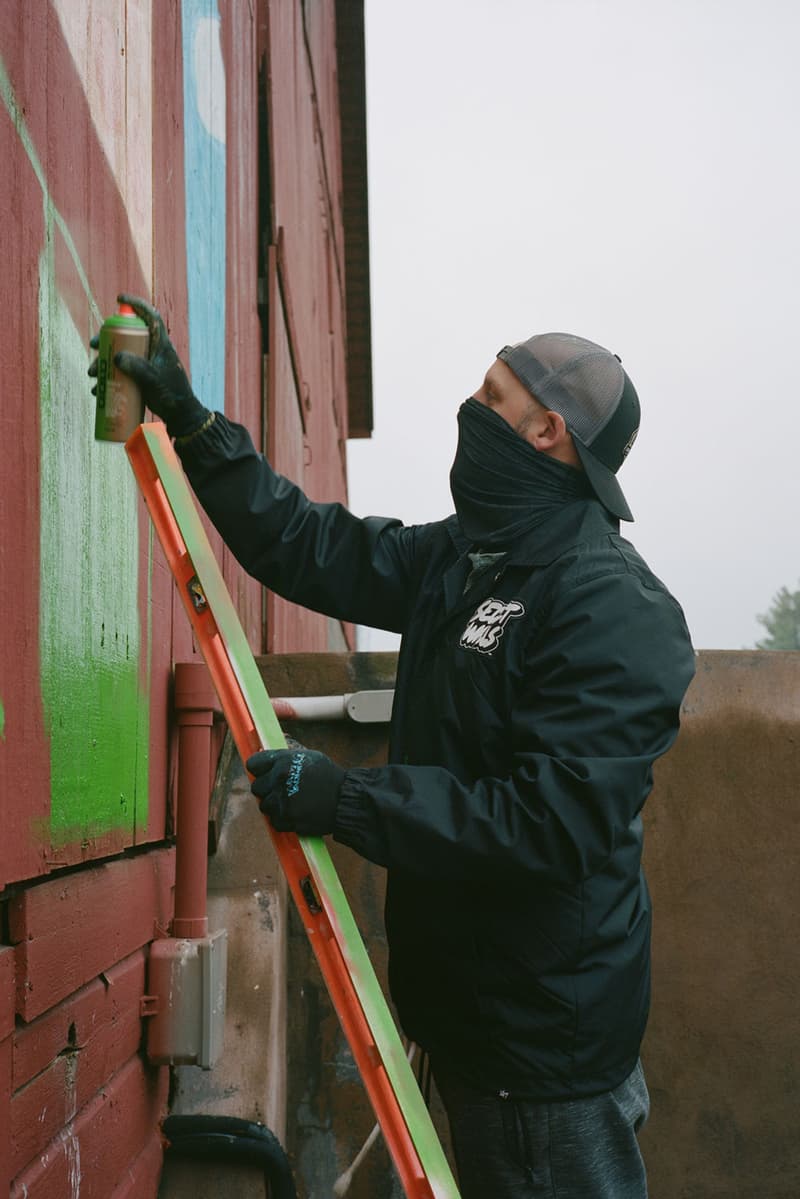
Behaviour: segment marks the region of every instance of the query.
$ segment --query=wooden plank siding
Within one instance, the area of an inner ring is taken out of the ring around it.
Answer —
[[[173,709],[174,665],[201,657],[122,448],[94,441],[88,342],[123,290],[153,299],[203,401],[245,424],[278,465],[319,499],[347,501],[345,442],[348,435],[347,236],[343,220],[337,3],[292,0],[10,0],[0,5],[0,151],[6,174],[0,194],[3,397],[0,424],[7,449],[0,477],[0,984],[0,1196],[155,1199],[161,1167],[160,1122],[167,1109],[168,1070],[150,1068],[142,1051],[148,944],[172,919],[177,727]],[[270,597],[245,573],[205,522],[253,651],[324,650],[352,645],[353,629]]]
[[[149,1071],[139,1056],[129,1059],[104,1085],[15,1180],[11,1192],[12,1199],[60,1199],[76,1193],[78,1178],[81,1199],[109,1199],[109,1185],[139,1163],[148,1168],[151,1187],[127,1193],[154,1196],[152,1163],[143,1157],[143,1151],[154,1146],[158,1122],[167,1101],[168,1070]]]
[[[109,969],[102,980],[98,978],[43,1017],[20,1031],[14,1041],[14,1089],[10,1112],[13,1174],[19,1173],[102,1088],[108,1079],[138,1053],[142,1038],[140,1000],[145,990],[145,955],[142,949]]]
[[[16,1001],[18,1014],[28,1022],[154,938],[159,927],[166,931],[172,912],[171,892],[174,879],[174,850],[162,849],[130,859],[119,859],[24,889],[9,902],[10,938],[16,949]]]

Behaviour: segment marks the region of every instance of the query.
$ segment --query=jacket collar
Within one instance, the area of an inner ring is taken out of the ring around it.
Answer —
[[[543,525],[521,538],[510,547],[504,566],[515,564],[545,566],[579,543],[612,533],[619,533],[619,521],[595,498],[582,498],[565,505],[562,510]],[[465,558],[468,551],[475,548],[463,534],[455,514],[446,520],[445,525],[460,559]]]

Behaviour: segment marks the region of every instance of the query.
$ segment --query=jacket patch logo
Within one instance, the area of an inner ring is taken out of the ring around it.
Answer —
[[[523,604],[516,600],[506,601],[490,598],[483,602],[474,612],[462,634],[459,644],[461,648],[472,649],[485,654],[491,654],[496,648],[509,620],[524,615],[525,610]]]

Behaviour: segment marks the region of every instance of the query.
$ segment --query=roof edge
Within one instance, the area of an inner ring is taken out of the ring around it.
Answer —
[[[354,438],[369,438],[373,429],[372,372],[367,147],[365,38],[363,0],[335,0],[337,67],[341,137],[342,211],[345,247],[346,362],[348,402],[348,436]]]

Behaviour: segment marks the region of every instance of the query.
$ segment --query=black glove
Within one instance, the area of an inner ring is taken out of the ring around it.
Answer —
[[[122,294],[118,297],[120,303],[129,304],[148,326],[150,335],[148,359],[120,350],[114,357],[114,364],[135,381],[148,408],[165,421],[170,436],[180,438],[188,436],[195,432],[209,420],[211,413],[194,395],[185,371],[168,335],[162,318],[158,311],[142,299]],[[97,360],[89,368],[89,376],[97,377]],[[99,340],[97,335],[89,341],[92,348],[97,349]]]
[[[305,836],[321,836],[334,831],[340,787],[346,772],[324,754],[300,746],[294,749],[262,751],[251,756],[246,763],[246,768],[254,777],[251,787],[253,794],[260,800],[259,807],[267,816],[275,829],[283,832],[292,831]]]

